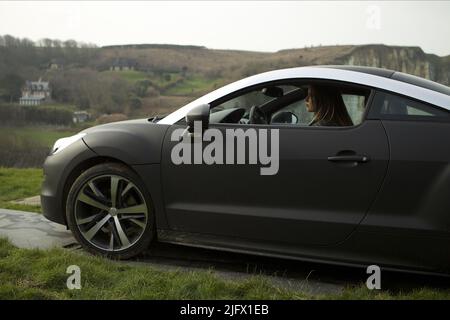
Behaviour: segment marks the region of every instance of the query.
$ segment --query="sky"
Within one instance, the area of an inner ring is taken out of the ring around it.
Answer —
[[[284,49],[301,48],[306,46],[380,43],[390,45],[419,46],[426,52],[442,56],[450,55],[450,1],[405,1],[391,2],[361,1],[197,1],[126,1],[0,1],[0,35],[9,34],[16,37],[38,40],[44,38],[65,40],[69,39],[96,44],[100,46],[122,44],[162,43],[167,44],[201,45],[213,49],[229,49],[272,52]]]

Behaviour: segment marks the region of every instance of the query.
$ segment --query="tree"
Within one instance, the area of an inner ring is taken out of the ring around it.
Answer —
[[[53,41],[52,40],[48,38],[45,38],[41,40],[42,46],[47,48],[51,48],[53,43]]]
[[[183,66],[181,72],[182,76],[185,77],[188,70],[188,67],[187,66]]]
[[[24,81],[19,75],[15,74],[9,74],[0,80],[0,88],[3,89],[4,96],[5,100],[9,101],[11,103],[14,101],[18,100],[21,96],[21,89],[23,85]]]
[[[134,109],[138,109],[142,107],[142,103],[140,99],[137,97],[132,97],[130,100],[130,106]]]
[[[17,46],[17,39],[13,37],[10,35],[6,35],[3,37],[4,41],[6,47],[12,48]]]
[[[141,80],[136,82],[134,85],[133,90],[135,94],[139,97],[145,97],[147,92],[147,90],[150,85],[150,81],[146,79],[145,80]]]

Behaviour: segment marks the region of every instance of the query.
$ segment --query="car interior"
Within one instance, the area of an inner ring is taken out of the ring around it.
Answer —
[[[312,113],[306,111],[305,101],[308,94],[308,87],[311,83],[307,84],[274,85],[258,88],[222,103],[218,105],[213,105],[211,109],[210,118],[210,123],[254,124],[268,125],[272,124],[277,125],[300,125],[307,126],[312,119]],[[370,90],[363,88],[344,85],[332,85],[338,88],[342,96],[348,112],[353,121],[354,125],[361,123],[367,102],[370,94]]]

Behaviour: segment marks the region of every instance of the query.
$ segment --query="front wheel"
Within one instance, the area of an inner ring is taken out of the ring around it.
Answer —
[[[77,240],[90,252],[118,259],[125,259],[130,258],[140,253],[148,247],[154,236],[155,231],[154,218],[150,196],[138,175],[125,165],[114,163],[98,164],[87,170],[77,178],[70,190],[67,198],[66,211],[68,225]]]

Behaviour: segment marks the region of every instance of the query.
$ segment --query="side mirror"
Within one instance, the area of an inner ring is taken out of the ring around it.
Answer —
[[[186,114],[187,131],[190,133],[194,133],[194,122],[198,121],[202,122],[202,129],[204,130],[208,128],[209,124],[210,108],[209,104],[204,104],[198,106],[194,108]]]
[[[284,91],[283,89],[279,87],[273,86],[274,87],[269,87],[263,88],[261,92],[265,95],[269,97],[275,98],[279,98],[283,96],[284,95]]]
[[[298,122],[298,117],[294,114],[293,113],[288,111],[283,111],[285,112],[280,112],[274,115],[271,120],[271,123],[284,124],[297,124]]]

